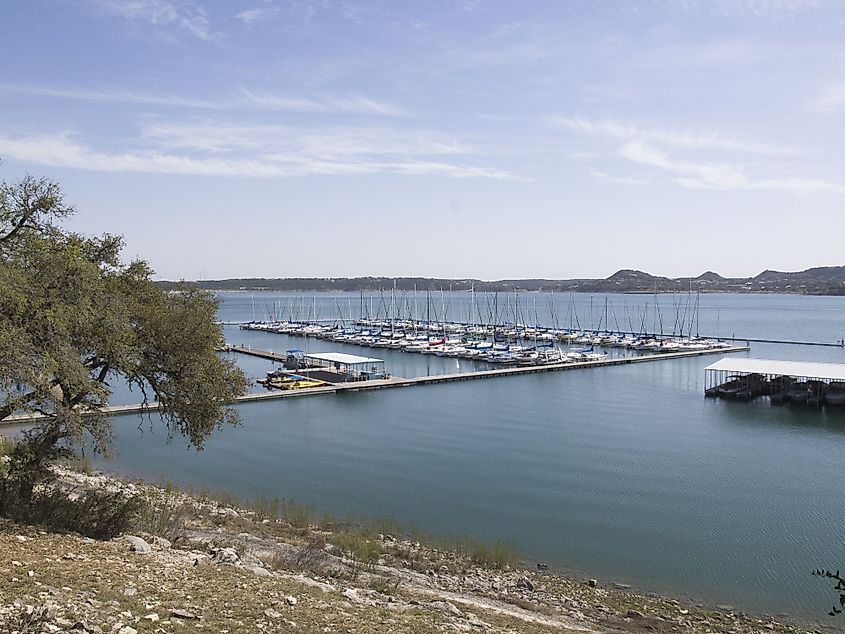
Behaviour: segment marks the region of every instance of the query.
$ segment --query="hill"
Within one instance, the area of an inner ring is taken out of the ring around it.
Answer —
[[[644,293],[695,292],[784,293],[816,295],[845,295],[845,266],[814,267],[797,273],[768,270],[750,278],[726,278],[710,270],[695,277],[672,278],[654,275],[634,269],[622,269],[603,279],[506,279],[491,281],[467,278],[440,278],[375,276],[347,278],[238,278],[214,280],[196,280],[189,283],[203,289],[229,291],[280,291],[284,292],[309,291],[375,291],[394,288],[403,291],[438,291],[442,290],[487,292],[526,291]],[[176,288],[179,283],[172,281],[160,281],[160,285],[166,288]]]

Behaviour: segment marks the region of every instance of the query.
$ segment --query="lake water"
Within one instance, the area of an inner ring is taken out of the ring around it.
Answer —
[[[809,575],[814,566],[845,566],[842,520],[844,507],[845,413],[704,399],[704,367],[721,357],[716,356],[362,393],[290,399],[241,405],[243,426],[219,431],[199,454],[178,440],[167,445],[163,431],[130,417],[117,418],[117,456],[105,468],[134,476],[230,491],[244,496],[287,497],[336,514],[388,515],[428,531],[513,541],[527,561],[541,561],[568,573],[633,584],[638,589],[734,605],[746,610],[822,619],[833,599],[827,584]],[[702,294],[694,331],[759,338],[835,341],[845,336],[845,298]],[[355,317],[374,302],[354,294],[301,295],[222,293],[221,320],[262,319],[271,311],[286,316]],[[605,296],[521,295],[523,321],[537,321],[567,325],[576,313],[583,327],[603,317]],[[389,372],[404,376],[469,369],[467,362],[308,340],[309,350],[341,349],[385,358]],[[609,296],[609,305],[619,321],[664,323],[664,331],[672,331],[687,298],[661,296],[661,316],[654,315],[654,296]],[[750,357],[845,362],[844,349],[756,344]],[[228,341],[277,350],[303,346],[303,340],[225,327]],[[420,314],[435,302],[442,317],[447,303],[439,294],[402,299],[405,311]],[[448,301],[453,320],[468,316],[466,293]],[[239,361],[252,376],[261,376],[271,364],[241,356]]]

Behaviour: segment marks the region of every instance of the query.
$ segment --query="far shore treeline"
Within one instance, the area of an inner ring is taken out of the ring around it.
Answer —
[[[488,281],[473,279],[457,279],[410,277],[301,278],[243,278],[191,281],[191,285],[207,290],[236,291],[374,291],[386,289],[429,291],[441,290],[489,292],[526,291],[651,293],[658,292],[687,292],[787,293],[817,295],[845,295],[845,266],[811,268],[801,272],[783,272],[767,270],[754,277],[744,278],[726,278],[710,271],[696,277],[671,278],[656,276],[636,270],[621,270],[604,279],[519,279]],[[168,289],[174,289],[184,282],[160,281],[159,286]]]

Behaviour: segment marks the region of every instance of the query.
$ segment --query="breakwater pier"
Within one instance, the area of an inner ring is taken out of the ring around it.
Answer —
[[[296,390],[273,390],[245,395],[236,399],[236,403],[248,403],[291,398],[420,386],[475,380],[500,378],[547,372],[582,370],[594,368],[638,364],[724,353],[744,352],[750,350],[746,345],[726,348],[663,353],[533,366],[503,367],[465,372],[408,378],[392,376],[381,379],[335,383],[318,387]],[[146,404],[115,405],[104,408],[104,412],[111,415],[120,415],[152,413],[159,410],[159,404],[153,401]],[[223,352],[243,354],[283,363],[285,356],[265,350],[235,345],[228,345],[223,348]],[[4,419],[0,424],[18,424],[36,421],[44,417],[41,413],[15,415]]]

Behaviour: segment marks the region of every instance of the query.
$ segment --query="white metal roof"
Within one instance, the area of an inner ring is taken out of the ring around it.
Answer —
[[[771,375],[790,376],[841,381],[845,381],[845,364],[839,363],[826,363],[804,362],[743,358],[732,358],[726,357],[707,367],[706,370],[723,371],[743,374],[748,373],[754,373]]]
[[[379,363],[383,363],[383,360],[374,358],[365,357],[343,353],[335,352],[329,352],[327,353],[313,353],[305,355],[308,358],[331,362],[335,362],[345,364],[356,364]]]

